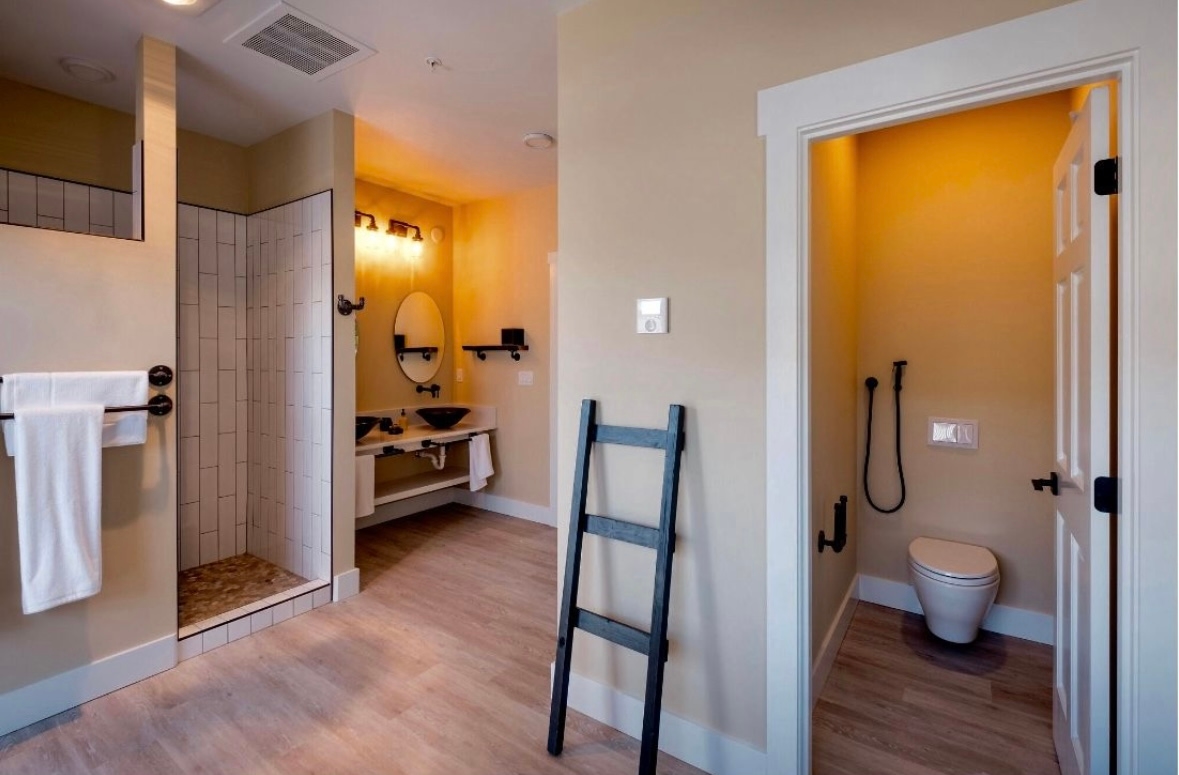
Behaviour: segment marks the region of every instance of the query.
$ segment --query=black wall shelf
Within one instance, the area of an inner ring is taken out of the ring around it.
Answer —
[[[516,361],[520,361],[520,352],[524,352],[529,350],[529,346],[525,345],[465,345],[461,348],[465,351],[473,351],[479,360],[486,360],[486,352],[504,351],[509,352],[512,359]]]
[[[423,360],[430,361],[433,354],[438,352],[439,347],[406,347],[398,350],[397,352],[399,360],[404,361],[404,355],[407,353],[417,353],[422,355]]]

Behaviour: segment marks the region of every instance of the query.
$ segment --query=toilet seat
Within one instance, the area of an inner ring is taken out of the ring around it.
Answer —
[[[913,571],[935,581],[956,586],[985,586],[997,581],[999,576],[998,564],[993,554],[985,548],[973,545],[919,536],[909,546],[909,564]]]

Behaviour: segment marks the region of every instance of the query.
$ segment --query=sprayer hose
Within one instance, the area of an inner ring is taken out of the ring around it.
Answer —
[[[894,388],[896,426],[895,431],[895,448],[898,474],[900,483],[900,500],[893,508],[882,508],[875,503],[870,492],[869,479],[869,468],[872,444],[875,385],[869,385],[869,399],[863,472],[863,482],[866,499],[871,507],[882,514],[891,514],[900,510],[904,505],[906,498],[906,487],[901,454],[901,421],[900,390]]]

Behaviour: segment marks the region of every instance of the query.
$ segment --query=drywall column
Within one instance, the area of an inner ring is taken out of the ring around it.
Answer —
[[[290,128],[248,149],[250,212],[258,212],[325,191],[331,191],[333,300],[339,294],[355,299],[353,215],[355,196],[354,116],[333,110]],[[353,594],[358,588],[355,571],[354,472],[355,361],[352,317],[333,312],[334,357],[332,387],[333,463],[332,513],[333,525],[333,576],[347,575],[336,596]]]
[[[148,441],[145,445],[103,451],[103,588],[97,596],[30,616],[22,615],[12,460],[0,456],[0,654],[4,655],[0,679],[0,734],[169,667],[175,663],[176,603],[176,418],[149,419]],[[3,371],[145,369],[156,363],[176,365],[176,199],[175,48],[147,37],[140,42],[137,137],[144,144],[145,238],[143,242],[0,225],[0,364]]]

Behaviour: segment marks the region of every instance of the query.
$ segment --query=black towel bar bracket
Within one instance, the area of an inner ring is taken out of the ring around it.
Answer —
[[[155,395],[145,405],[125,406],[114,406],[105,408],[105,413],[124,413],[142,411],[146,411],[153,416],[166,416],[172,412],[174,407],[172,399],[165,395]],[[158,387],[165,387],[173,382],[174,374],[171,368],[165,365],[157,365],[148,370],[148,379],[151,385]],[[13,420],[15,416],[11,413],[0,413],[0,421]],[[0,376],[0,383],[4,382]]]

